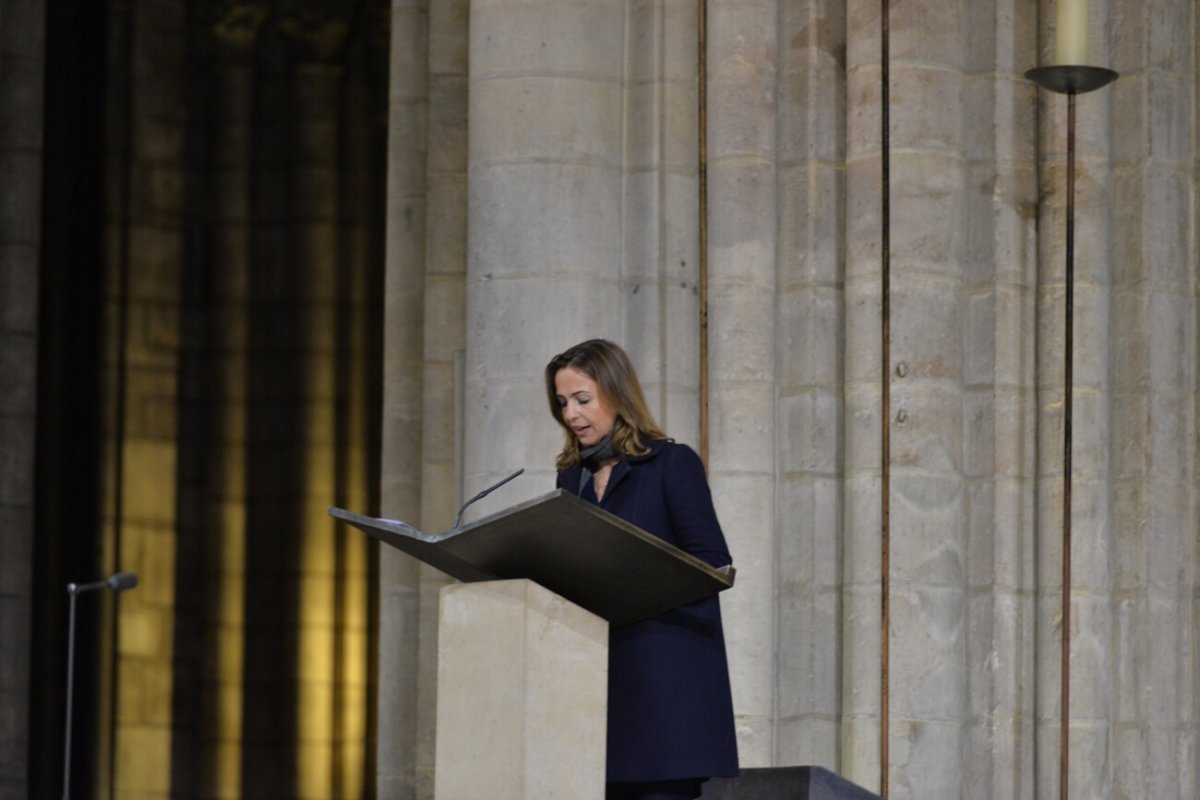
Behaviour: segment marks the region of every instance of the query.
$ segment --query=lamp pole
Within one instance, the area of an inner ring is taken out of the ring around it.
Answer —
[[[136,587],[139,581],[135,572],[117,572],[104,581],[82,584],[68,583],[66,588],[69,596],[69,614],[66,695],[66,709],[64,747],[63,786],[63,800],[70,800],[70,777],[73,707],[74,658],[77,596],[82,593],[106,588],[118,592]]]
[[[1065,269],[1064,304],[1064,377],[1062,511],[1062,589],[1060,736],[1060,800],[1067,800],[1069,783],[1070,636],[1071,632],[1071,484],[1072,462],[1074,265],[1076,118],[1076,95],[1093,91],[1113,82],[1119,75],[1112,70],[1093,66],[1057,65],[1034,68],[1026,72],[1025,76],[1047,90],[1067,95],[1067,144]]]

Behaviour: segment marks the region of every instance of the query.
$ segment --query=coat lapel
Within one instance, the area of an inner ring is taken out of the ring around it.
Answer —
[[[605,488],[604,496],[600,503],[601,507],[608,505],[611,498],[618,487],[631,471],[628,461],[626,459],[622,459],[613,466],[607,486]]]

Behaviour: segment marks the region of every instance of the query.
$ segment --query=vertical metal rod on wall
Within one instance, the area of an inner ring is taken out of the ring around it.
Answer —
[[[704,465],[708,465],[708,387],[708,258],[707,214],[708,208],[707,183],[707,34],[706,28],[707,0],[699,0],[698,15],[697,59],[698,79],[698,225],[699,232],[698,253],[699,336],[699,455]]]
[[[1071,607],[1071,504],[1073,393],[1073,312],[1074,256],[1075,134],[1076,99],[1074,91],[1068,94],[1066,204],[1066,235],[1064,352],[1064,394],[1062,504],[1062,616],[1061,651],[1060,800],[1067,800],[1069,777],[1069,723]]]
[[[881,484],[880,491],[881,513],[881,622],[880,645],[881,672],[880,719],[880,795],[886,798],[888,793],[889,761],[890,694],[890,402],[890,232],[889,41],[889,0],[881,0],[881,302],[881,412],[880,417],[881,439]]]

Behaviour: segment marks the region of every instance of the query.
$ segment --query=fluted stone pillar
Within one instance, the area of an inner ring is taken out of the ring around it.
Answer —
[[[367,538],[334,523],[324,512],[329,504],[328,476],[345,474],[344,465],[357,465],[353,440],[340,426],[354,423],[339,418],[339,405],[357,392],[365,392],[365,374],[353,375],[349,332],[368,318],[365,280],[350,277],[368,272],[350,268],[353,236],[340,236],[339,222],[350,218],[365,186],[355,187],[339,170],[340,151],[352,147],[341,136],[368,121],[359,118],[354,126],[342,125],[344,109],[351,107],[343,52],[350,26],[336,17],[303,26],[287,20],[280,26],[295,64],[288,78],[290,96],[299,98],[294,119],[292,179],[297,198],[290,226],[294,252],[292,266],[300,282],[295,304],[299,327],[301,407],[296,414],[300,429],[305,431],[304,459],[293,501],[301,510],[292,539],[301,584],[297,592],[296,648],[300,654],[325,653],[339,668],[327,670],[325,661],[301,659],[296,676],[295,701],[305,712],[296,717],[296,783],[302,796],[363,796],[366,788],[360,768],[365,756],[367,675],[362,657],[366,650]],[[366,493],[348,494],[342,502],[359,509],[366,504]],[[339,326],[339,313],[349,318]]]
[[[212,480],[200,494],[192,532],[184,526],[186,541],[206,541],[212,544],[204,553],[207,569],[214,577],[210,590],[214,605],[221,610],[201,636],[197,649],[227,669],[208,671],[205,677],[226,702],[206,704],[198,710],[196,727],[209,734],[186,742],[204,768],[196,770],[197,790],[210,795],[230,795],[238,791],[244,760],[241,746],[245,717],[245,651],[247,527],[246,454],[245,442],[249,425],[244,412],[246,375],[205,365],[185,365],[185,372],[207,368],[197,383],[211,392],[196,403],[197,428],[207,428],[200,438],[221,441],[206,466]],[[211,314],[227,323],[211,326],[218,352],[245,354],[249,349],[250,299],[248,289],[254,227],[250,188],[253,172],[254,71],[251,59],[258,29],[232,31],[217,27],[221,63],[215,78],[221,105],[216,115],[223,123],[214,134],[213,191],[218,222],[211,244],[219,262],[227,268],[216,272]]]
[[[610,0],[558,2],[487,1],[472,3],[468,121],[469,181],[464,479],[466,497],[522,466],[528,473],[489,498],[485,508],[502,508],[507,501],[553,487],[553,458],[562,438],[546,407],[542,370],[550,356],[581,339],[597,336],[621,338],[622,193],[624,4]]]
[[[361,506],[365,441],[378,439],[363,423],[372,399],[374,314],[338,319],[337,308],[374,309],[363,288],[376,254],[361,212],[379,205],[362,153],[377,149],[362,132],[363,85],[310,62],[284,77],[279,50],[259,54],[263,73],[238,68],[211,82],[211,34],[253,40],[264,4],[241,4],[227,16],[203,3],[67,3],[50,13],[50,70],[43,61],[44,2],[0,1],[0,399],[0,797],[24,797],[27,776],[44,792],[62,743],[52,741],[62,716],[29,726],[29,664],[62,665],[57,647],[31,660],[29,642],[59,640],[53,624],[31,634],[30,587],[46,597],[58,596],[62,552],[95,577],[123,568],[141,574],[139,589],[101,604],[98,658],[75,665],[96,684],[76,708],[76,752],[98,792],[149,799],[184,791],[206,796],[253,795],[259,783],[276,795],[362,795],[365,735],[366,542],[336,539],[324,510],[334,492]],[[98,343],[75,345],[72,331],[93,331],[92,319],[57,330],[41,353],[37,345],[40,279],[46,309],[58,313],[96,304]],[[309,34],[336,48],[343,40],[309,12],[289,19],[285,9],[274,32]],[[43,149],[43,76],[57,83],[46,94],[59,130],[79,129]],[[51,380],[40,430],[35,409],[38,362]],[[49,543],[33,561],[34,494]],[[42,176],[59,176],[48,195],[45,237],[40,230]],[[37,611],[42,622],[65,622],[55,601]],[[303,601],[304,615],[272,614],[294,598]],[[300,571],[288,559],[298,538],[305,551]],[[105,44],[76,48],[80,31]],[[51,253],[38,240],[75,242]],[[355,129],[344,147],[334,130]],[[102,165],[73,171],[77,158]],[[57,517],[78,533],[59,535]],[[40,693],[59,681],[51,668]],[[339,236],[357,222],[353,244]],[[297,106],[305,123],[288,125]],[[247,549],[260,570],[246,567]],[[339,91],[352,82],[357,97]]]
[[[1122,77],[1110,90],[1079,98],[1076,280],[1077,284],[1076,389],[1086,400],[1076,426],[1085,426],[1075,473],[1085,488],[1073,504],[1078,576],[1073,582],[1075,631],[1072,643],[1071,776],[1073,792],[1179,797],[1196,794],[1196,625],[1197,540],[1196,463],[1197,186],[1194,171],[1200,144],[1196,137],[1197,100],[1196,21],[1194,4],[1109,2],[1092,10],[1091,41],[1113,43],[1108,58]]]
[[[679,441],[696,446],[699,440],[699,300],[697,156],[697,5],[691,0],[636,0],[628,6],[624,61],[625,188],[623,194],[621,326],[616,335],[637,367],[649,405],[661,427]]]
[[[881,70],[879,4],[863,1],[846,3],[846,127],[845,131],[846,231],[844,278],[845,310],[843,385],[844,428],[842,485],[844,508],[842,591],[843,617],[841,641],[841,762],[837,771],[863,786],[879,787],[880,677],[880,494],[881,490],[880,419],[881,296],[880,292],[881,208]]]
[[[964,637],[967,697],[962,782],[964,796],[1029,797],[1033,786],[1035,586],[1036,424],[1034,338],[1035,325],[1037,176],[1034,86],[1020,76],[1035,55],[1037,22],[1020,1],[997,4],[994,15],[986,8],[972,8],[964,20],[966,51],[962,141],[965,213],[962,292],[964,484],[966,495],[964,577],[967,588]]]
[[[709,263],[710,477],[715,503],[739,571],[738,589],[723,600],[740,756],[745,766],[764,766],[774,760],[776,585],[776,397],[777,210],[778,204],[775,98],[778,67],[777,3],[771,2],[734,2],[709,5],[709,105]]]
[[[490,509],[553,486],[553,460],[562,436],[550,419],[542,385],[543,364],[555,353],[585,338],[607,337],[627,345],[657,416],[683,440],[694,440],[696,429],[695,385],[697,378],[695,223],[685,215],[695,206],[693,50],[684,45],[696,28],[688,6],[680,3],[519,3],[493,0],[472,5],[469,101],[469,229],[465,390],[464,496],[523,466],[528,474],[488,499]]]
[[[393,2],[391,24],[391,77],[389,98],[385,300],[384,305],[384,392],[381,512],[391,518],[419,520],[421,512],[422,403],[424,290],[426,137],[428,111],[426,2]],[[380,555],[380,597],[378,726],[376,791],[381,800],[404,800],[432,794],[417,795],[418,781],[432,782],[432,762],[418,760],[419,743],[432,740],[432,727],[418,725],[421,696],[418,683],[423,652],[419,563],[385,547]]]
[[[393,138],[389,273],[387,420],[385,430],[385,512],[419,521],[426,530],[447,529],[462,498],[522,465],[529,473],[475,509],[480,514],[553,488],[553,458],[562,440],[546,409],[541,371],[548,357],[585,337],[604,336],[622,343],[636,362],[653,412],[675,438],[696,445],[698,438],[695,7],[684,0],[649,0],[633,3],[438,3],[428,6],[428,32],[423,29],[422,5],[396,4],[392,125],[404,130]],[[380,796],[431,796],[438,592],[446,580],[433,569],[391,575],[385,565],[381,673],[390,677],[381,682]],[[420,427],[420,476],[405,472],[397,440]],[[423,339],[423,385],[414,385],[413,344]],[[419,481],[420,500],[403,501],[413,480]],[[412,216],[428,207],[423,223]]]
[[[0,177],[6,188],[0,194],[0,375],[0,440],[5,454],[0,460],[0,632],[6,644],[0,656],[0,708],[4,708],[0,740],[0,797],[22,798],[28,795],[27,769],[33,591],[32,573],[34,542],[34,448],[37,414],[37,381],[38,269],[41,233],[40,229],[45,7],[40,0],[18,3],[5,0],[0,5]]]
[[[959,3],[926,0],[891,9],[891,375],[881,376],[881,3],[708,2],[710,481],[740,574],[737,589],[723,597],[743,765],[822,764],[870,788],[880,783],[880,425],[891,427],[890,796],[1033,798],[1054,794],[1058,775],[1065,98],[1037,90],[1022,74],[1053,48],[1053,2]],[[1079,99],[1076,292],[1072,795],[1194,796],[1196,592],[1200,572],[1195,487],[1197,255],[1195,10],[1187,0],[1091,3],[1094,59],[1123,73],[1115,87]],[[469,195],[464,376],[451,392],[463,410],[464,458],[456,475],[467,493],[519,466],[535,468],[489,508],[548,489],[558,437],[546,417],[539,370],[549,355],[586,335],[614,336],[631,351],[667,431],[687,442],[694,424],[688,207],[688,74],[683,43],[696,19],[682,3],[649,1],[628,6],[481,2],[470,8]],[[452,384],[449,349],[428,350],[429,375],[443,375],[424,403],[435,405]],[[429,297],[428,309],[457,306],[450,288]],[[892,391],[891,418],[880,419],[883,379]],[[449,348],[453,324],[425,332]]]
[[[991,448],[990,432],[967,427],[969,408],[964,371],[972,339],[966,326],[964,289],[971,188],[966,181],[966,141],[981,120],[970,113],[967,77],[971,54],[963,44],[972,21],[967,7],[938,6],[895,17],[890,36],[891,288],[891,415],[881,423],[891,427],[890,527],[892,534],[890,635],[895,643],[890,662],[890,796],[915,797],[955,795],[963,784],[966,752],[960,746],[968,717],[968,659],[966,569],[971,501],[967,491],[967,461],[981,448]]]
[[[932,2],[890,19],[890,241],[891,245],[890,418],[879,420],[881,220],[879,8],[852,4],[850,11],[848,80],[848,234],[846,356],[847,564],[845,773],[870,787],[879,783],[879,530],[879,424],[890,425],[890,536],[889,791],[895,797],[1027,790],[1032,759],[1030,717],[1032,530],[1032,284],[1035,275],[1031,132],[1033,90],[1018,76],[1032,58],[1032,22],[1014,9],[946,8]],[[1005,669],[993,667],[1003,651]]]
[[[778,149],[779,220],[776,336],[778,437],[776,486],[777,646],[775,764],[837,764],[840,748],[841,593],[843,513],[841,476],[843,467],[842,332],[844,326],[845,196],[845,71],[846,19],[844,5],[813,1],[787,6],[780,16],[780,37],[793,45],[779,50]]]
[[[1114,261],[1111,309],[1112,331],[1112,521],[1110,605],[1117,641],[1110,646],[1107,666],[1114,671],[1109,740],[1113,794],[1177,797],[1197,794],[1197,685],[1195,672],[1198,652],[1196,586],[1200,571],[1197,525],[1197,269],[1200,260],[1196,166],[1200,157],[1197,123],[1200,107],[1196,9],[1187,2],[1134,3],[1123,0],[1111,3],[1107,20],[1114,33],[1113,67],[1123,74],[1111,93],[1113,187],[1096,215],[1109,223]]]
[[[101,695],[100,720],[111,720],[112,736],[99,732],[99,783],[124,796],[165,797],[171,792],[171,773],[159,766],[170,763],[173,731],[169,703],[175,680],[176,530],[179,520],[178,484],[147,479],[177,475],[180,451],[176,411],[180,397],[182,260],[184,251],[184,73],[185,9],[182,2],[139,4],[132,8],[119,61],[136,86],[155,88],[141,93],[133,85],[113,86],[113,98],[128,91],[127,115],[111,134],[108,176],[111,193],[105,232],[111,263],[105,299],[103,458],[103,573],[129,569],[145,576],[137,590],[122,595],[106,637],[115,643],[115,653],[102,646],[101,669],[115,690]]]
[[[445,531],[452,526],[461,501],[463,417],[463,356],[466,336],[467,126],[469,32],[463,23],[470,18],[468,0],[432,3],[429,9],[428,110],[425,194],[424,359],[421,446],[422,465],[420,519],[423,531]],[[440,590],[451,581],[438,570],[424,565],[420,570],[420,618],[417,715],[418,734],[416,755],[418,796],[427,797],[434,785],[439,629],[438,612]]]

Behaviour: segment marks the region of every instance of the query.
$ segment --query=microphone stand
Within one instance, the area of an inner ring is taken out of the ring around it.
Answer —
[[[477,494],[461,506],[458,512],[453,529],[458,529],[461,525],[463,514],[469,506],[525,472],[523,467],[508,476]]]
[[[69,614],[66,697],[65,744],[64,753],[63,800],[69,800],[73,703],[73,686],[76,610],[77,595],[84,592],[107,588],[117,592],[135,587],[138,582],[137,574],[129,572],[120,572],[114,574],[104,581],[83,584],[67,583],[67,591],[69,595]]]

